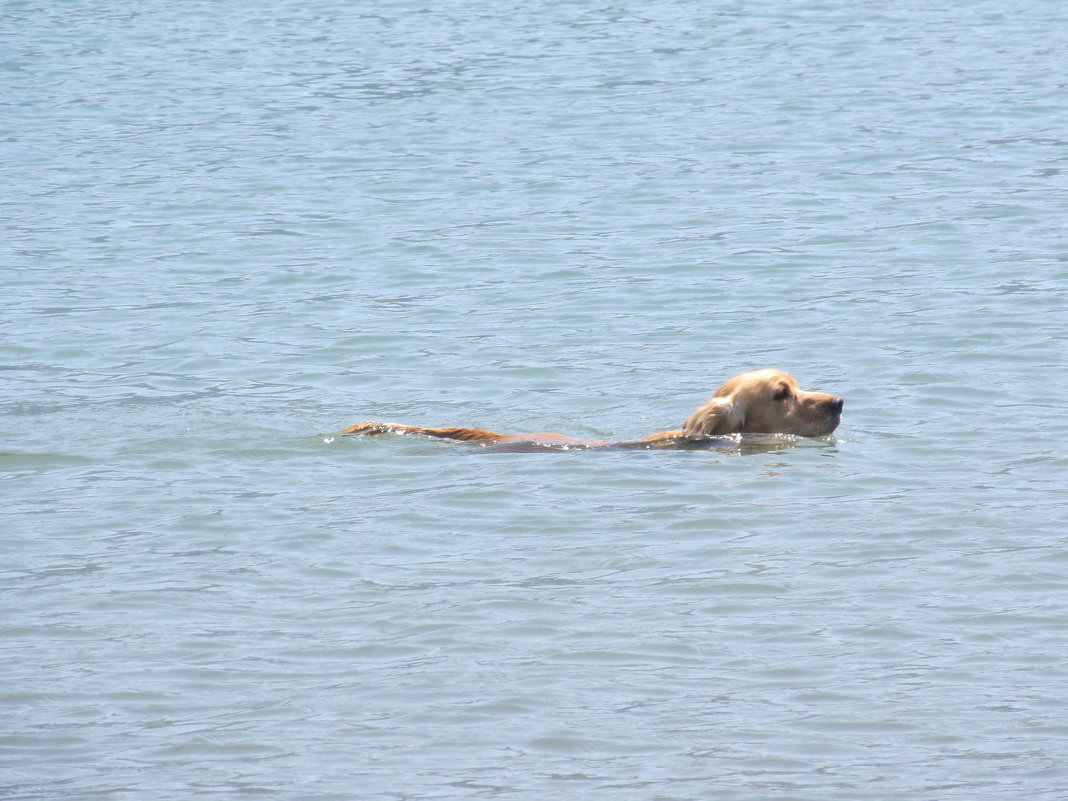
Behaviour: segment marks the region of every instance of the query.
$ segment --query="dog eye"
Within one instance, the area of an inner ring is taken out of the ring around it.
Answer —
[[[784,387],[774,394],[773,399],[776,401],[782,401],[786,400],[791,396],[791,392],[788,387]]]

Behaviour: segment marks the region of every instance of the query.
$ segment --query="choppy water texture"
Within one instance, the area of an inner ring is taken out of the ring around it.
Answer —
[[[1042,0],[534,3],[44,3],[28,0],[0,7],[2,230],[2,714],[0,794],[9,799],[388,799],[643,800],[1063,799],[1068,795],[1068,550],[1066,546],[1067,116],[1066,6]],[[846,397],[845,422],[832,440],[743,440],[709,451],[510,453],[408,438],[340,438],[331,433],[364,418],[627,438],[675,426],[726,377],[763,365],[790,369],[806,386]]]

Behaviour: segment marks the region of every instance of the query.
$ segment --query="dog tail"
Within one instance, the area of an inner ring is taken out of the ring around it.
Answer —
[[[364,435],[373,436],[387,433],[401,435],[420,435],[451,440],[475,442],[496,442],[502,439],[505,435],[485,429],[466,427],[445,427],[429,428],[402,424],[371,421],[362,421],[341,431],[340,435]]]

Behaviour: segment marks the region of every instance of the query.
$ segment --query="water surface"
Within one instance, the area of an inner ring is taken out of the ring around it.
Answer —
[[[471,799],[1056,799],[1068,793],[1065,366],[1068,293],[1064,11],[1054,2],[658,2],[605,7],[586,3],[148,3],[128,8],[16,1],[4,6],[0,367],[3,564],[3,795],[8,798]],[[729,442],[705,451],[514,453],[399,437],[343,438],[334,433],[362,418],[625,439],[676,426],[731,374],[766,365],[791,370],[805,386],[845,396],[845,421],[832,439]]]

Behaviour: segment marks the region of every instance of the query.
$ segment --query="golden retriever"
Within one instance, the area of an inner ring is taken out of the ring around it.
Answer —
[[[519,444],[553,448],[648,447],[680,447],[711,437],[743,433],[787,434],[808,437],[816,437],[830,435],[840,423],[844,401],[835,395],[801,390],[793,376],[777,370],[765,369],[740,374],[724,383],[707,402],[696,409],[685,421],[680,429],[659,432],[637,440],[615,441],[574,437],[550,432],[507,434],[472,427],[442,427],[430,428],[394,423],[363,421],[339,432],[344,435],[411,434],[475,443],[480,445]]]

